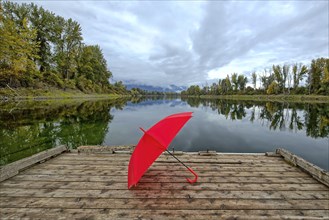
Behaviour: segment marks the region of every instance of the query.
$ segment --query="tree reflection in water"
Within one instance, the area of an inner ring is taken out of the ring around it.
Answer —
[[[188,98],[189,99],[181,99],[187,102],[192,107],[208,106],[213,110],[217,110],[218,114],[223,115],[228,119],[235,120],[241,120],[247,117],[252,123],[259,120],[262,125],[267,127],[272,130],[284,130],[288,129],[294,131],[305,129],[306,131],[306,135],[315,138],[319,137],[324,138],[329,136],[329,104],[323,103],[302,103],[280,102],[249,101],[218,99],[210,99]]]
[[[112,121],[114,117],[110,112],[113,108],[120,110],[125,106],[128,100],[124,99],[110,100],[79,101],[75,100],[59,101],[18,102],[0,103],[0,165],[6,164],[61,144],[74,148],[81,145],[104,145],[105,137],[109,132]],[[143,117],[146,121],[145,112],[146,106],[152,106],[152,113],[162,112],[160,108],[167,106],[174,107],[182,104],[187,107],[186,111],[190,111],[191,107],[196,108],[209,107],[214,111],[223,116],[228,120],[243,120],[252,123],[258,123],[267,129],[274,130],[300,131],[313,138],[326,138],[329,134],[329,105],[320,103],[299,103],[277,102],[251,101],[216,99],[208,99],[190,98],[181,100],[176,97],[163,99],[156,97],[149,98],[141,97],[136,97],[130,100],[129,105],[133,105],[135,110],[141,109],[141,113],[137,112],[130,116],[130,120],[134,120],[134,117]],[[153,121],[148,122],[152,125]]]
[[[74,148],[81,145],[101,145],[108,130],[113,117],[110,113],[111,108],[121,109],[126,104],[127,100],[121,99],[118,100],[78,101],[68,101],[63,103],[47,102],[43,101],[37,102],[22,103],[22,106],[15,103],[1,103],[0,121],[1,125],[0,130],[0,156],[1,154],[0,166],[34,154],[49,148],[63,144],[71,148]]]

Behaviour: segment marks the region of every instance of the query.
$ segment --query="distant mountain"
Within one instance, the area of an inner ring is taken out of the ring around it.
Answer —
[[[129,90],[133,88],[137,88],[148,91],[165,92],[180,92],[187,89],[187,87],[183,86],[170,85],[166,87],[155,86],[145,85],[138,84],[132,83],[124,83],[124,84],[128,90]]]

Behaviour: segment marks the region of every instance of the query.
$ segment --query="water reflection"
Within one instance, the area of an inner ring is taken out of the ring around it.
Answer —
[[[175,97],[171,99],[137,97],[132,99],[81,101],[74,100],[62,101],[52,101],[0,103],[0,166],[34,154],[57,145],[64,144],[72,148],[82,145],[116,145],[135,144],[142,134],[137,127],[148,128],[161,118],[173,113],[185,111],[194,111],[194,117],[175,139],[172,144],[177,149],[187,151],[196,151],[210,149],[222,152],[261,152],[272,151],[276,148],[281,146],[328,170],[329,104],[317,103],[296,103],[280,102],[246,101],[210,99],[200,99],[192,98],[180,100]]]
[[[315,138],[322,137],[328,137],[329,133],[329,105],[324,103],[296,103],[282,102],[246,101],[234,100],[212,99],[207,99],[187,98],[189,99],[181,99],[187,102],[192,107],[198,108],[201,106],[206,107],[210,107],[213,111],[217,111],[219,115],[224,115],[226,119],[237,120],[241,120],[245,118],[249,119],[252,124],[255,120],[260,121],[262,125],[267,127],[271,130],[279,130],[283,131],[287,129],[295,131],[305,129],[306,131],[306,135]]]
[[[100,100],[96,101],[68,101],[58,103],[54,101],[50,102],[39,101],[41,102],[17,103],[1,103],[0,121],[1,125],[0,132],[0,151],[1,157],[0,164],[2,165],[23,158],[52,147],[63,144],[72,148],[77,146],[89,144],[96,145],[102,144],[105,136],[109,129],[110,123],[114,117],[109,113],[111,108],[122,109],[127,100]]]

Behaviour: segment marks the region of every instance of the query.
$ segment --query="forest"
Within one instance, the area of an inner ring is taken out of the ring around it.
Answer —
[[[7,1],[0,1],[0,88],[18,88],[47,89],[51,88],[79,90],[86,93],[117,93],[121,94],[127,92],[121,81],[110,85],[109,79],[112,77],[112,73],[108,70],[107,63],[99,45],[88,45],[83,42],[82,29],[79,23],[71,19],[66,19],[40,7],[34,4],[19,4]]]
[[[85,93],[105,93],[128,94],[133,96],[148,95],[163,95],[163,92],[149,92],[136,88],[128,92],[125,86],[121,81],[111,84],[112,73],[108,68],[107,62],[99,45],[88,45],[83,42],[82,29],[79,23],[70,18],[66,19],[34,4],[20,4],[0,0],[0,88],[8,88],[12,90],[18,88],[45,89],[54,88],[64,90],[79,90]],[[194,84],[180,94],[184,95],[196,96],[205,95],[270,95],[281,94],[286,95],[297,94],[329,95],[329,58],[319,58],[312,60],[308,66],[301,63],[278,65],[274,65],[260,73],[252,72],[249,77],[243,74],[234,73],[210,85],[200,86]]]
[[[306,94],[325,95],[329,95],[329,58],[319,58],[312,60],[310,65],[305,65],[301,63],[278,65],[273,65],[272,68],[266,69],[261,73],[257,74],[256,72],[251,73],[249,78],[242,74],[232,73],[234,74],[229,75],[224,79],[219,79],[217,83],[200,87],[199,85],[192,85],[187,90],[182,92],[182,95],[198,96],[203,95],[260,95],[264,94],[269,95],[276,95],[281,94],[285,95],[296,94]],[[248,81],[253,86],[247,86]]]

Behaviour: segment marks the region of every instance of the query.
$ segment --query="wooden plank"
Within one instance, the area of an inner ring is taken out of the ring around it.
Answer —
[[[266,157],[265,153],[216,153],[218,154],[207,156],[202,156],[201,158],[211,158],[215,157],[220,158],[246,158],[244,157],[251,158]],[[130,158],[131,154],[127,153],[117,154],[106,153],[102,154],[94,153],[79,153],[71,152],[70,151],[69,156],[89,156],[102,158],[113,157],[122,157]],[[199,152],[182,152],[181,156],[177,154],[177,156],[185,158],[200,158]],[[169,153],[164,152],[159,156],[162,157],[173,157],[168,154]],[[177,151],[174,152],[177,153]]]
[[[239,172],[246,172],[250,171],[257,172],[299,172],[298,168],[294,167],[277,167],[279,166],[271,167],[250,167],[246,166],[242,167],[210,167],[200,168],[197,166],[192,168],[197,173],[220,172],[232,171]],[[42,167],[38,167],[38,166],[31,168],[28,172],[38,173],[42,174],[45,170],[47,173],[52,172],[59,172],[62,174],[66,172],[73,174],[82,173],[88,172],[87,173],[93,172],[95,175],[98,172],[107,172],[124,171],[128,171],[128,166],[112,166],[108,165],[106,168],[102,167],[97,167],[93,166],[80,169],[59,169],[61,168],[55,169],[46,169]],[[186,168],[180,165],[170,166],[166,167],[160,166],[153,166],[149,169],[153,171],[174,172],[185,172],[187,176],[189,173]]]
[[[247,158],[248,159],[259,159],[257,158],[263,159],[267,158],[271,160],[280,159],[282,159],[280,157],[276,158],[269,158],[268,156],[264,155],[247,155],[249,154],[243,155],[218,155],[207,156],[193,155],[182,153],[184,154],[178,155],[177,156],[178,158],[189,159],[224,159],[228,158],[241,159]],[[66,155],[67,159],[69,157],[89,157],[99,159],[105,159],[118,158],[120,159],[129,158],[132,156],[129,154],[87,154],[81,153],[77,154],[73,153],[70,153]],[[169,158],[173,158],[171,155],[163,153],[158,157],[165,159]]]
[[[54,170],[34,169],[35,168],[23,171],[22,170],[22,174],[37,175],[35,174],[60,175],[91,175],[89,176],[98,175],[118,176],[122,175],[127,176],[128,172],[127,170]],[[216,177],[223,176],[260,176],[258,175],[265,176],[282,176],[280,175],[289,176],[305,176],[302,172],[292,171],[247,171],[232,170],[228,171],[199,171],[197,176],[218,176]],[[153,170],[151,167],[143,176],[151,175],[172,176],[172,175],[179,176],[184,176],[182,175],[190,176],[190,173],[184,170],[185,171],[178,170],[174,172],[168,172],[164,170]]]
[[[208,151],[200,151],[199,150],[198,155],[203,156],[216,156],[217,154],[217,152],[216,151],[212,151],[206,150]]]
[[[311,175],[316,179],[322,183],[329,187],[329,172],[327,172],[319,167],[315,165],[310,163],[302,158],[296,155],[295,155],[288,151],[280,148],[276,150],[277,153],[283,156],[286,161],[292,164],[301,168],[305,171]]]
[[[123,161],[116,161],[96,160],[83,160],[77,159],[63,160],[55,158],[49,163],[54,164],[63,164],[69,165],[80,164],[91,165],[95,164],[104,165],[124,165],[128,166],[129,162],[129,160]],[[226,160],[214,161],[182,161],[185,163],[191,166],[197,166],[201,164],[211,164],[215,165],[232,164],[244,164],[255,163],[255,160],[244,160],[239,161],[232,159],[224,159]],[[265,161],[267,160],[261,161],[257,161],[257,164],[277,164],[283,162],[284,162],[282,158],[281,160],[283,161]],[[173,160],[164,161],[160,161],[156,160],[153,164],[160,164],[162,163],[167,165],[168,164],[177,164],[177,161]]]
[[[253,191],[237,190],[231,191],[225,190],[211,191],[189,190],[172,189],[164,190],[131,190],[129,191],[125,189],[121,190],[90,189],[82,189],[42,188],[38,189],[34,188],[14,188],[2,186],[0,193],[0,197],[30,197],[75,198],[110,198],[114,199],[133,198],[166,198],[170,199],[179,198],[181,199],[186,198],[201,199],[205,198],[228,199],[266,199],[271,200],[276,199],[292,199],[327,200],[329,199],[329,195],[327,191],[305,191],[302,193],[299,191]]]
[[[297,190],[304,191],[325,191],[329,188],[321,184],[296,184],[274,183],[270,184],[266,183],[259,184],[249,183],[239,184],[241,183],[203,183],[199,182],[192,185],[185,183],[172,183],[164,182],[158,183],[150,182],[140,182],[134,189],[142,190],[140,189],[159,190],[161,189],[166,190],[174,189],[189,190],[209,190],[213,191],[218,190],[248,190],[255,191],[253,190],[266,191],[274,191],[278,190],[282,191],[286,190],[287,191]],[[24,188],[30,188],[39,189],[43,188],[50,189],[54,188],[69,189],[101,189],[112,190],[127,189],[127,183],[115,182],[109,179],[109,181],[105,182],[65,182],[61,181],[59,182],[51,181],[53,182],[44,181],[46,182],[40,181],[37,182],[33,181],[8,181],[1,183],[1,187]]]
[[[0,182],[13,176],[18,174],[21,170],[26,168],[37,163],[48,159],[64,152],[67,150],[67,146],[59,146],[54,148],[46,150],[31,156],[12,163],[4,166],[0,168]]]
[[[269,158],[264,154],[260,155],[244,154],[219,154],[207,156],[201,156],[197,154],[192,154],[184,153],[180,155],[177,155],[177,157],[181,158],[202,159],[208,159],[217,158],[221,159],[230,158],[241,159],[245,158],[252,159],[258,158],[265,159],[263,158],[274,159],[280,159],[280,157],[278,158]],[[103,159],[116,158],[129,158],[132,156],[129,154],[95,154],[77,153],[73,153],[71,152],[64,157],[77,157],[75,156],[83,157],[87,157]],[[158,157],[161,158],[173,158],[172,156],[164,152]]]
[[[185,218],[194,219],[242,218],[259,219],[269,218],[273,219],[290,218],[299,219],[321,218],[328,217],[329,211],[329,188],[318,182],[298,168],[289,166],[282,158],[253,155],[246,157],[233,155],[220,157],[214,156],[181,155],[184,161],[191,161],[192,167],[199,173],[199,182],[193,185],[186,183],[184,176],[189,174],[186,170],[178,165],[171,157],[162,156],[152,166],[141,179],[137,186],[131,190],[127,190],[127,166],[131,155],[127,154],[114,155],[76,154],[69,153],[61,155],[45,163],[33,167],[12,178],[0,183],[0,207],[1,217],[10,218],[81,218],[113,219],[152,218],[160,219],[164,218],[175,219]]]
[[[168,209],[164,210],[123,210],[119,209],[115,210],[103,209],[99,208],[95,209],[80,209],[46,208],[2,208],[0,210],[4,219],[22,219],[28,216],[34,219],[110,219],[169,219],[173,220],[180,219],[207,219],[211,220],[224,219],[249,219],[253,220],[264,219],[306,219],[304,218],[313,219],[328,219],[329,214],[328,210],[203,210],[201,211],[196,209],[192,210],[172,210]]]
[[[93,161],[73,160],[57,160],[53,159],[46,164],[74,165],[103,165],[120,166],[124,166],[128,167],[129,162],[127,161],[118,162],[112,161]],[[205,162],[198,163],[192,162],[185,162],[187,165],[192,167],[195,166],[235,166],[242,165],[247,166],[248,164],[252,164],[255,166],[263,166],[261,165],[270,166],[278,166],[281,162],[274,163],[258,162],[259,163],[251,162],[246,162],[238,163],[231,161],[224,161],[222,162],[209,163]],[[155,161],[152,165],[157,166],[157,165],[162,166],[177,166],[178,163],[174,161],[164,162]],[[283,160],[282,163],[286,163]],[[284,166],[288,164],[283,165]]]
[[[37,168],[41,169],[97,169],[106,169],[110,168],[111,169],[115,168],[122,169],[127,169],[128,165],[122,164],[113,165],[111,164],[103,165],[105,164],[93,164],[89,165],[81,164],[74,164],[66,165],[68,164],[48,163],[37,164]],[[206,170],[222,168],[244,168],[248,167],[252,168],[269,167],[276,167],[291,168],[292,166],[286,163],[270,164],[259,164],[251,163],[245,164],[247,163],[244,163],[240,164],[200,164],[194,169]],[[178,164],[174,164],[170,163],[168,164],[162,163],[155,163],[150,167],[158,169],[175,170],[176,170],[180,168],[186,169],[186,168],[177,163]]]
[[[46,198],[40,197],[36,198],[14,197],[0,197],[0,207],[3,208],[78,208],[86,208],[121,209],[149,209],[164,210],[171,209],[173,210],[192,209],[196,208],[200,210],[215,209],[235,210],[246,209],[255,209],[259,210],[263,209],[268,210],[268,209],[293,210],[299,209],[318,210],[328,210],[329,200],[284,200],[286,199],[278,200],[272,200],[262,199],[258,200],[242,199],[195,199],[191,198],[177,199],[158,199],[160,198],[152,199],[149,198],[145,199],[140,199],[136,198],[130,199],[88,198]]]
[[[115,153],[115,151],[120,151],[124,150],[125,151],[129,151],[133,150],[134,146],[135,145],[129,145],[123,146],[125,145],[121,145],[119,146],[79,146],[77,149],[78,152],[89,153]]]
[[[275,152],[267,152],[266,151],[265,156],[270,157],[283,157],[281,155]]]
[[[257,176],[253,177],[245,176],[229,176],[213,177],[203,176],[199,177],[199,182],[206,183],[311,183],[315,184],[318,183],[314,178],[306,176],[300,177],[281,177],[283,176],[275,177]],[[15,181],[57,181],[80,182],[106,182],[110,180],[117,182],[127,182],[127,176],[97,176],[75,175],[24,175],[20,174],[10,179],[10,180]],[[148,175],[144,176],[140,179],[140,182],[170,182],[174,183],[179,182],[185,183],[186,181],[185,176],[152,176]]]
[[[194,157],[186,155],[181,155],[183,156],[178,156],[178,158],[185,161],[210,162],[212,161],[219,162],[222,160],[236,160],[236,162],[245,161],[250,161],[254,160],[261,161],[282,161],[282,157],[278,157],[256,156],[247,156],[249,155],[243,156],[215,156],[203,157],[199,156],[199,157],[196,156]],[[63,155],[59,158],[66,160],[70,160],[74,159],[79,160],[95,160],[116,161],[129,161],[130,157],[130,156],[124,154],[119,156],[115,154],[107,154],[103,155],[91,154],[90,155],[86,154],[81,154],[75,155],[71,153],[68,153],[70,154]],[[175,161],[175,160],[172,156],[162,155],[156,160],[159,161]]]

